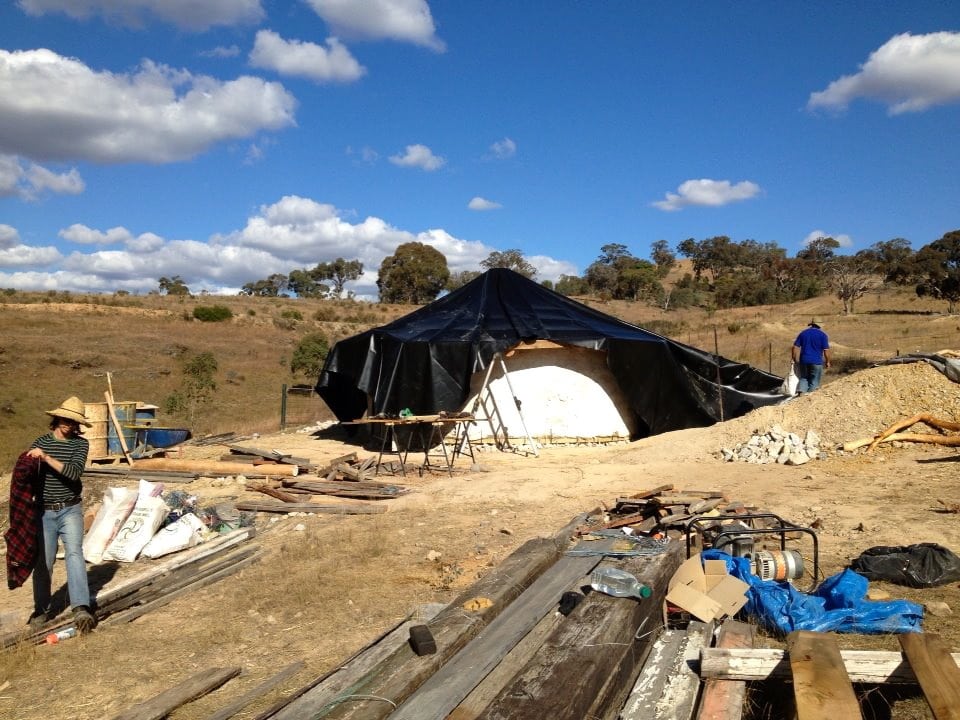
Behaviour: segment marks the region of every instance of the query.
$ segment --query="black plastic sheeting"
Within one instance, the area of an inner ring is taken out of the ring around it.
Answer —
[[[782,378],[674,341],[585,306],[507,269],[492,269],[457,290],[393,322],[336,343],[327,358],[315,389],[341,422],[362,418],[371,399],[372,414],[396,415],[406,407],[416,414],[460,411],[468,399],[471,375],[485,369],[497,353],[537,339],[605,351],[608,365],[643,429],[641,436],[685,428],[709,425],[721,419],[717,379],[719,375],[724,419],[733,418],[761,406],[784,400],[779,391]]]

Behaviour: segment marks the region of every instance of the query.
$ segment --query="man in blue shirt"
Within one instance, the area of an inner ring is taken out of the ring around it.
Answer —
[[[810,392],[817,389],[820,385],[824,367],[829,368],[831,364],[831,356],[828,338],[827,334],[823,331],[817,318],[812,318],[807,328],[798,335],[792,348],[792,359],[796,367],[796,371],[799,381],[797,389],[798,393]]]

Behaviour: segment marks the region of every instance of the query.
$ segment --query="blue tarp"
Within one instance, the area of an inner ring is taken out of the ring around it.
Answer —
[[[748,601],[742,612],[768,630],[785,635],[795,630],[871,634],[895,634],[922,631],[923,607],[907,600],[871,601],[865,599],[869,581],[849,568],[828,578],[812,593],[801,593],[788,582],[764,581],[751,572],[749,560],[714,550],[707,550],[702,553],[702,559],[720,559],[726,562],[729,573],[750,585],[747,595]]]

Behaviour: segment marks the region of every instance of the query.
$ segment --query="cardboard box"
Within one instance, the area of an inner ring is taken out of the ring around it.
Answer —
[[[706,622],[733,615],[745,605],[747,600],[745,593],[749,588],[748,584],[728,574],[725,561],[719,560],[707,560],[704,564],[698,553],[681,564],[668,583],[667,601],[688,612],[699,620]]]

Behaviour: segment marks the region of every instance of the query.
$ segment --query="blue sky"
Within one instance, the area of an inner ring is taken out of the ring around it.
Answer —
[[[777,243],[793,255],[817,235],[833,235],[849,253],[895,237],[907,238],[917,250],[960,224],[960,2],[642,2],[638,0],[150,0],[13,0],[0,8],[0,287],[98,292],[155,290],[160,276],[181,276],[193,292],[235,293],[244,283],[341,257],[362,260],[366,273],[347,289],[374,299],[378,264],[402,242],[421,241],[442,251],[452,270],[475,270],[492,250],[521,249],[546,279],[583,272],[607,243],[624,243],[637,257],[647,257],[653,241],[720,236]]]

